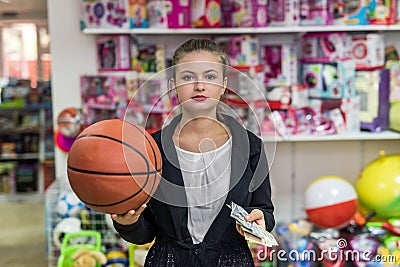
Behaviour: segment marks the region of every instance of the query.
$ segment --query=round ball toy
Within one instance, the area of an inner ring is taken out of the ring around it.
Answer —
[[[316,225],[325,228],[341,228],[347,225],[354,216],[357,210],[357,194],[352,184],[343,178],[336,176],[324,176],[314,180],[314,181],[309,184],[305,191],[305,210],[310,221]]]
[[[79,109],[70,107],[65,109],[60,112],[57,118],[57,123],[58,131],[64,136],[68,138],[73,138],[77,136],[81,131],[83,129],[84,121],[82,112]]]
[[[59,194],[56,203],[56,209],[58,216],[62,218],[75,217],[80,217],[80,213],[85,207],[84,203],[79,199],[71,189],[68,189]]]
[[[355,186],[359,198],[360,210],[363,213],[367,213],[368,211],[375,210],[377,218],[384,220],[394,217],[400,217],[400,154],[385,155],[384,151],[381,151],[380,158],[374,160],[365,166],[361,172]]]
[[[69,152],[67,163],[67,171],[69,183],[76,194],[89,208],[100,212],[122,214],[130,210],[139,208],[143,204],[153,195],[160,181],[161,167],[161,155],[156,143],[150,134],[143,128],[133,123],[117,119],[110,119],[97,122],[84,129],[77,137]]]

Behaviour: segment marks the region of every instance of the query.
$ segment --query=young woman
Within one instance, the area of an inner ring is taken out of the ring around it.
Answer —
[[[122,215],[112,214],[115,228],[124,239],[135,244],[144,244],[156,240],[148,253],[145,266],[254,266],[252,257],[242,230],[230,215],[231,211],[228,206],[232,201],[246,209],[249,213],[245,220],[255,222],[268,231],[272,230],[275,224],[267,160],[262,141],[255,135],[241,126],[234,118],[219,112],[221,99],[227,87],[226,67],[229,63],[227,56],[219,46],[207,39],[192,39],[181,45],[175,52],[173,58],[174,74],[170,81],[177,95],[182,113],[173,119],[165,128],[153,134],[162,154],[162,180],[155,194],[148,203],[139,208]]]

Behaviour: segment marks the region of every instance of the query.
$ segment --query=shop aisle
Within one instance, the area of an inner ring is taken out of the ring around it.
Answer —
[[[30,203],[8,203],[0,203],[0,266],[15,267],[47,267],[46,241],[45,228],[45,207],[44,202]]]

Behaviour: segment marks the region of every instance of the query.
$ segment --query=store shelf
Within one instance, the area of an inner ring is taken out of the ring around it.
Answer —
[[[20,153],[22,154],[10,155],[0,155],[0,160],[28,160],[32,159],[35,160],[39,159],[39,153]]]
[[[280,33],[294,33],[317,32],[329,32],[344,31],[348,32],[353,31],[400,31],[400,25],[332,25],[326,26],[323,25],[319,26],[274,26],[254,28],[250,27],[236,28],[192,28],[170,29],[148,28],[129,29],[111,28],[108,29],[90,28],[83,29],[83,33],[88,34],[121,34],[144,35],[159,35],[163,34],[172,35],[176,35],[189,34],[193,35],[200,34],[198,35],[217,34],[257,34]]]
[[[383,131],[385,132],[377,133],[366,132],[352,133],[343,134],[327,135],[316,136],[314,135],[300,135],[282,136],[278,136],[267,135],[263,136],[264,142],[310,142],[333,141],[359,141],[378,140],[376,141],[383,140],[400,140],[400,133],[389,131]]]

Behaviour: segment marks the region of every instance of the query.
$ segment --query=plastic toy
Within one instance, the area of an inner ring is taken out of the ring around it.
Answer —
[[[370,1],[370,15],[369,13],[370,20],[370,24],[380,24],[387,25],[394,24],[396,20],[396,1],[392,0],[374,0]]]
[[[76,137],[80,132],[83,129],[84,121],[82,112],[78,109],[76,108],[70,107],[61,111],[57,117],[57,126],[59,131],[63,136],[71,138]]]
[[[323,176],[315,180],[308,185],[305,191],[305,198],[304,202],[305,210],[311,222],[312,222],[318,226],[328,228],[341,228],[347,225],[354,215],[357,210],[357,194],[353,186],[346,179],[336,176]]]
[[[57,264],[57,267],[72,267],[81,266],[86,267],[86,265],[76,265],[75,259],[76,260],[82,256],[81,253],[85,252],[86,255],[86,250],[91,251],[97,251],[94,253],[90,253],[96,255],[95,257],[99,257],[99,259],[94,266],[96,267],[100,267],[104,260],[103,256],[100,256],[101,250],[101,233],[94,231],[83,231],[85,230],[74,233],[70,233],[66,234],[63,240]],[[71,244],[70,242],[76,238],[86,238],[95,241],[91,243],[77,244]],[[93,265],[88,265],[91,267]],[[89,261],[92,262],[92,260]]]
[[[376,217],[383,220],[391,218],[400,217],[400,206],[399,202],[400,200],[400,172],[399,168],[400,164],[400,154],[385,155],[385,151],[381,151],[380,157],[367,164],[361,172],[355,186],[359,199],[361,211],[365,213],[365,210],[375,210],[377,214]]]
[[[75,140],[75,137],[67,137],[62,134],[57,130],[56,130],[54,134],[54,137],[56,146],[64,152],[69,152],[72,145]]]
[[[124,267],[128,267],[129,263],[129,260],[125,252],[117,250],[111,250],[106,253],[106,260],[107,258],[106,265],[104,266],[109,267],[117,266]]]

